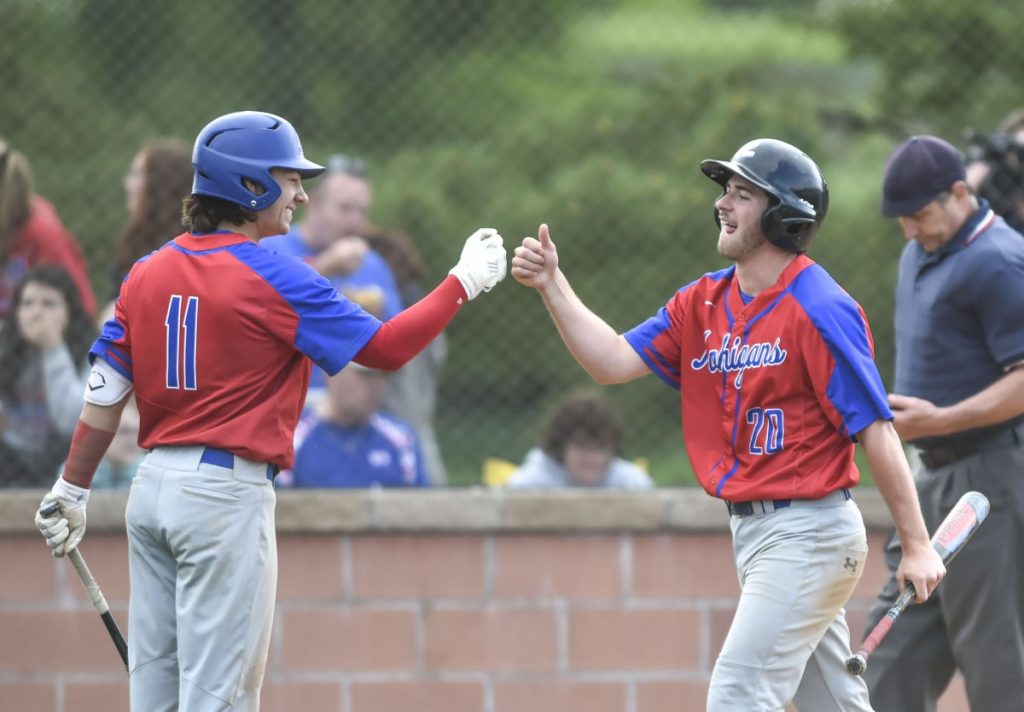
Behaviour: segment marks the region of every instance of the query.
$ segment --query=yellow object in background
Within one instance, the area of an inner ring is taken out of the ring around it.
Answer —
[[[483,463],[482,479],[484,484],[490,487],[501,487],[518,469],[518,465],[510,461],[499,458],[486,458]]]

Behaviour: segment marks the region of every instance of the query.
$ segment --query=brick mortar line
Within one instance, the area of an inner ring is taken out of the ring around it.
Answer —
[[[613,683],[621,684],[706,681],[706,672],[696,669],[686,671],[666,670],[620,670],[598,671],[539,671],[533,672],[499,671],[494,672],[467,670],[429,672],[419,675],[406,672],[384,673],[361,672],[357,673],[295,673],[272,679],[276,683],[317,683],[334,682],[351,684],[390,684],[431,683],[459,684],[474,683],[483,685],[488,681],[495,684],[534,682]]]
[[[496,588],[496,584],[498,572],[498,558],[496,537],[492,536],[485,536],[483,543],[483,560],[482,564],[483,568],[483,599],[488,600],[493,599]]]
[[[354,558],[351,537],[346,536],[341,538],[340,554],[341,558],[340,564],[341,568],[341,589],[344,601],[352,601],[356,600],[355,593],[355,585]]]
[[[604,601],[581,601],[566,599],[524,599],[511,601],[476,599],[414,599],[300,602],[278,601],[276,611],[278,617],[293,613],[405,612],[425,615],[431,611],[495,613],[532,611],[570,614],[576,612],[641,612],[672,611],[701,613],[715,611],[728,611],[734,609],[739,596],[732,598],[703,599],[698,597],[681,598],[612,600]],[[53,607],[41,607],[26,603],[24,607],[0,606],[0,613],[42,612],[53,611]],[[63,610],[75,612],[90,610],[90,606],[86,605]],[[847,606],[847,610],[869,610],[870,606]],[[126,611],[126,607],[110,607],[114,613]]]

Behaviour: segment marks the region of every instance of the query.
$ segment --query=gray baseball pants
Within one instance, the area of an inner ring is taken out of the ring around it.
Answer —
[[[274,523],[275,492],[267,476],[267,465],[233,457],[233,468],[203,463],[204,447],[164,447],[149,452],[132,483],[126,512],[130,569],[129,639],[130,696],[132,712],[212,712],[257,710],[269,645],[276,589],[277,559]]]
[[[773,511],[769,502],[766,513],[731,517],[734,553],[742,591],[738,608],[712,674],[707,707],[708,712],[781,712],[790,701],[802,712],[871,712],[866,683],[845,671],[845,660],[851,655],[849,631],[843,609],[862,574],[868,550],[863,518],[853,501],[836,492],[821,500],[794,500],[789,507]]]

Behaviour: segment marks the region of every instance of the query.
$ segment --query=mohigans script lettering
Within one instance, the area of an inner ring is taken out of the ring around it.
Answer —
[[[774,342],[764,342],[744,344],[739,336],[734,337],[729,333],[724,333],[721,348],[705,350],[698,358],[691,360],[691,367],[695,370],[700,370],[706,367],[710,373],[725,372],[737,372],[734,385],[739,389],[742,385],[743,374],[746,369],[775,366],[784,362],[788,352],[780,346],[780,339],[776,338]],[[705,339],[711,334],[706,332]]]

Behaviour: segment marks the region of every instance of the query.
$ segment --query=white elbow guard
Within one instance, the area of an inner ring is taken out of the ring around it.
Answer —
[[[132,390],[132,382],[121,374],[103,358],[96,358],[91,369],[84,393],[84,400],[89,403],[101,406],[110,406],[119,402]]]

